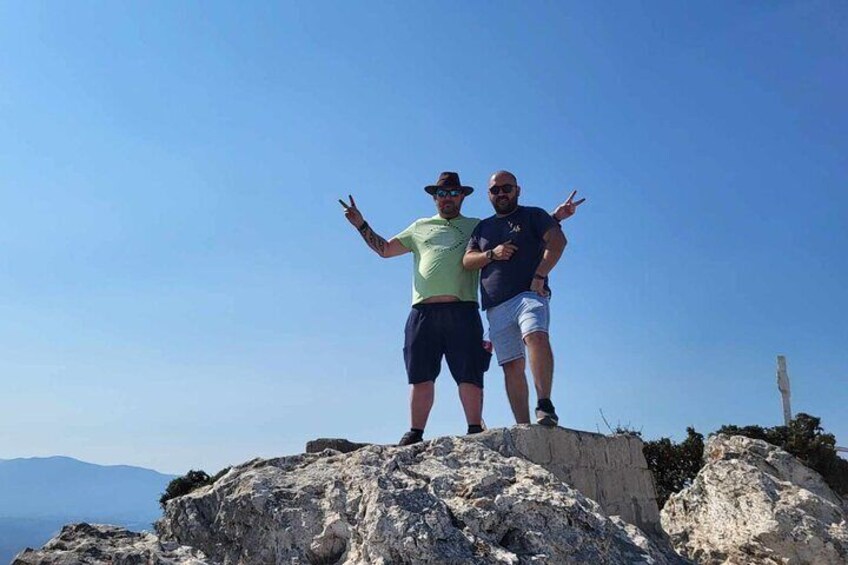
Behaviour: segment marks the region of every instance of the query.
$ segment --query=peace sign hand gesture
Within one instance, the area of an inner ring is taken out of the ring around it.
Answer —
[[[587,198],[583,198],[575,202],[573,200],[577,192],[575,189],[565,202],[558,206],[554,212],[553,215],[557,221],[561,221],[567,219],[575,213],[578,206],[584,202]]]
[[[350,204],[345,203],[343,200],[339,199],[339,202],[345,210],[344,214],[348,221],[359,230],[364,225],[365,221],[362,215],[358,209],[352,195],[349,195]]]

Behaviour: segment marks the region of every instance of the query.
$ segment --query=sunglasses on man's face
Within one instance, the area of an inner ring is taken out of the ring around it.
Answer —
[[[503,185],[496,185],[489,188],[489,191],[491,194],[496,196],[502,192],[505,194],[510,194],[516,186],[509,184],[505,184]]]
[[[456,197],[462,194],[462,191],[458,189],[452,189],[448,190],[444,189],[438,189],[435,191],[435,195],[440,198],[444,198],[449,196],[452,197]]]

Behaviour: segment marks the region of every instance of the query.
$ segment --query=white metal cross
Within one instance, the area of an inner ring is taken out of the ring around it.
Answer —
[[[791,405],[790,396],[791,396],[789,379],[786,367],[786,361],[785,356],[779,355],[777,358],[777,384],[782,397],[784,419],[785,425],[789,425],[792,418]]]
[[[784,418],[785,425],[789,425],[792,418],[790,396],[791,398],[790,384],[788,374],[786,367],[786,360],[784,355],[777,355],[777,384],[782,397]],[[840,452],[848,452],[848,448],[844,447],[836,446],[835,449]]]

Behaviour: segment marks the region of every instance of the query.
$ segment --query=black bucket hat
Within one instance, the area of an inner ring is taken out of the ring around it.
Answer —
[[[471,194],[474,190],[471,186],[462,186],[457,172],[442,172],[440,175],[438,180],[435,185],[429,185],[424,188],[426,192],[432,195],[439,189],[462,189],[466,196]]]

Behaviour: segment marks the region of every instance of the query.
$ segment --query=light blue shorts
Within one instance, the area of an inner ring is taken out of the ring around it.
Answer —
[[[549,300],[530,290],[486,310],[489,327],[489,334],[499,365],[525,356],[525,345],[522,338],[533,332],[542,331],[548,334],[550,317]]]

